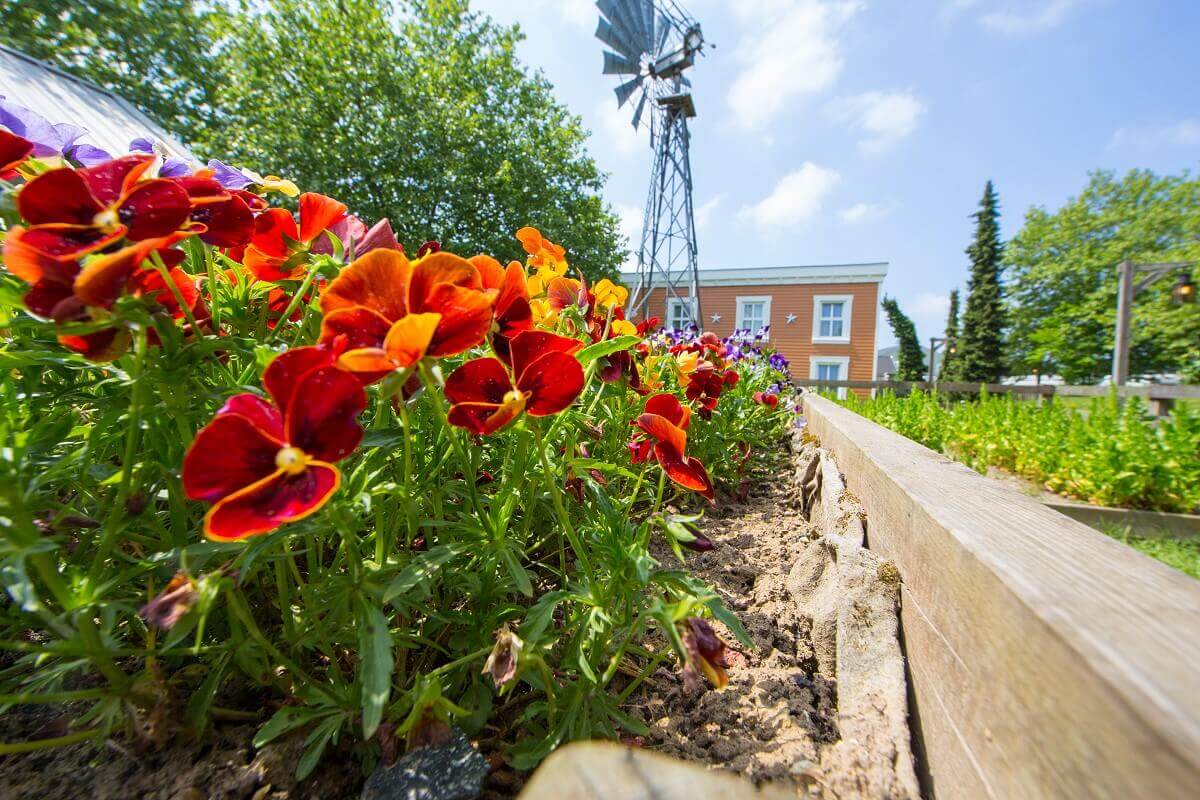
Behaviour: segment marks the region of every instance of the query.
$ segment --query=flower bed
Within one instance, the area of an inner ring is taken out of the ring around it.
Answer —
[[[367,770],[459,726],[517,769],[530,768],[568,739],[648,733],[620,702],[661,665],[676,663],[689,683],[725,683],[724,644],[711,633],[710,617],[747,645],[747,634],[712,589],[687,571],[684,552],[709,546],[694,528],[700,508],[747,489],[744,470],[787,431],[793,412],[777,398],[786,367],[753,342],[655,335],[655,322],[625,320],[626,289],[570,274],[565,249],[528,227],[516,232],[526,263],[453,255],[430,241],[408,255],[384,219],[369,227],[334,199],[213,161],[203,169],[140,151],[82,166],[67,154],[0,128],[5,273],[1,276],[0,513],[5,523],[0,575],[10,600],[3,609],[2,704],[66,704],[71,714],[47,734],[0,743],[0,756],[114,737],[136,752],[206,733],[215,718],[255,721],[254,745],[301,740],[294,771],[304,779],[334,750]]]

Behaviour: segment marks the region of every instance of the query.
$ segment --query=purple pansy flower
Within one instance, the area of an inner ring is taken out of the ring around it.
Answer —
[[[254,183],[252,179],[246,176],[242,171],[214,159],[209,161],[207,165],[214,173],[215,180],[227,189],[240,190],[245,189]]]

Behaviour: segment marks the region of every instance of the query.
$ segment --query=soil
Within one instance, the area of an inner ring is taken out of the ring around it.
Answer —
[[[738,648],[730,657],[729,684],[723,692],[701,690],[689,695],[677,675],[660,669],[653,687],[635,695],[631,709],[652,729],[645,745],[660,752],[738,772],[756,781],[783,781],[813,787],[823,749],[838,740],[836,683],[818,670],[808,619],[801,616],[787,589],[788,573],[807,544],[820,535],[801,513],[797,494],[782,469],[769,476],[758,476],[744,504],[728,501],[707,516],[703,532],[717,545],[712,551],[688,556],[688,570],[714,587],[746,627],[755,645],[753,649]],[[737,641],[722,625],[713,625],[729,644]],[[656,554],[665,563],[674,557],[666,551]]]

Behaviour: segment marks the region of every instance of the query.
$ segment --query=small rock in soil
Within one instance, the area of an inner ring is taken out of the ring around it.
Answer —
[[[487,762],[460,730],[455,729],[452,738],[443,745],[422,747],[407,754],[390,767],[380,765],[367,781],[360,800],[471,800],[481,793],[483,780],[489,770]]]

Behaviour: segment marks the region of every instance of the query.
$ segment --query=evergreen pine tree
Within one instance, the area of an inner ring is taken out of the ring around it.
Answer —
[[[896,300],[885,296],[881,304],[887,314],[889,323],[899,344],[896,379],[902,381],[921,381],[926,379],[926,366],[923,352],[917,337],[916,329],[910,318],[901,311]]]
[[[999,217],[998,198],[990,179],[986,185],[979,209],[973,216],[976,220],[975,241],[965,250],[971,262],[967,299],[958,344],[956,373],[962,380],[972,382],[997,382],[1004,373],[1002,361],[1004,317],[1000,279],[1002,249],[998,221]]]
[[[938,372],[939,380],[951,382],[959,380],[959,367],[961,363],[957,351],[959,334],[959,291],[955,289],[950,292],[949,299],[949,311],[944,335],[947,341],[943,346],[941,363]]]

